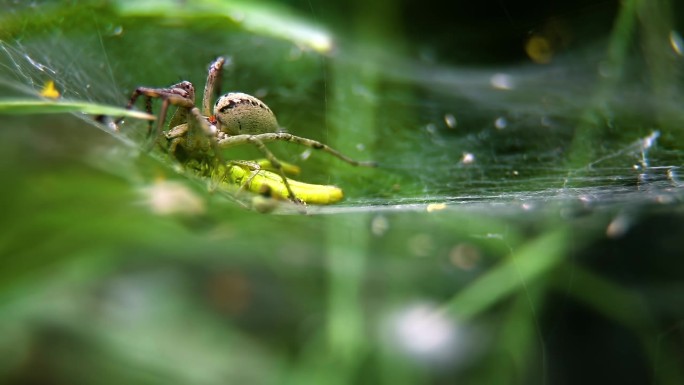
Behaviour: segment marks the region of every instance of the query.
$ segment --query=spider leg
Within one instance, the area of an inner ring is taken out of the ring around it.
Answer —
[[[249,142],[255,145],[264,155],[268,159],[272,166],[279,174],[285,186],[288,193],[288,197],[295,203],[300,204],[304,202],[297,198],[292,189],[285,174],[282,164],[257,136],[252,136],[249,138]]]
[[[225,62],[224,57],[218,57],[215,61],[210,64],[202,102],[202,113],[206,116],[210,116],[212,113],[212,108],[211,103],[215,93],[218,94],[220,89],[221,71]]]
[[[146,97],[145,100],[145,109],[148,114],[152,115],[153,111],[152,110],[152,98],[150,97]],[[148,138],[150,134],[151,136],[153,122],[151,119],[149,122],[148,120]]]
[[[183,147],[185,142],[184,138],[182,137],[175,137],[171,139],[169,143],[168,152],[174,155],[176,151],[178,146]]]
[[[155,139],[151,142],[150,147],[154,146],[162,135],[168,109],[170,105],[178,106],[182,110],[186,110],[191,108],[194,106],[194,102],[190,98],[172,93],[162,92],[157,92],[161,90],[151,89],[146,89],[143,91],[151,91],[148,93],[143,93],[150,102],[149,108],[151,113],[151,98],[156,97],[163,99],[158,119]],[[165,89],[160,91],[166,91]],[[140,88],[136,90],[137,92]]]
[[[150,148],[157,144],[159,139],[163,132],[163,128],[169,103],[168,99],[164,99],[161,106],[157,126],[155,138],[150,142]],[[176,145],[173,145],[174,149],[175,149]]]
[[[252,135],[236,135],[223,138],[218,141],[218,146],[222,148],[227,148],[247,142],[260,142],[263,146],[263,142],[280,141],[284,141],[296,143],[308,147],[326,152],[354,166],[373,167],[377,166],[377,162],[359,161],[352,159],[327,145],[318,141],[293,135],[285,132],[279,133],[267,133]]]
[[[135,89],[125,109],[132,109],[139,97],[144,96],[146,112],[152,114],[152,98],[159,98],[166,102],[167,101],[172,105],[188,109],[194,107],[194,87],[190,82],[185,81],[175,84],[168,88],[159,88],[139,87]],[[182,122],[186,115],[182,112],[174,115],[171,122],[175,122],[174,126]],[[163,127],[166,117],[167,106],[162,105],[163,113],[159,117],[158,127]],[[118,125],[123,121],[123,116],[115,120],[115,124]],[[149,126],[151,132],[152,123],[150,120]]]
[[[125,108],[130,110],[140,96],[144,95],[146,96],[145,101],[146,112],[150,114],[152,113],[151,96],[145,94],[146,87],[139,87],[134,90]],[[113,122],[117,126],[123,121],[124,117],[119,117]],[[152,122],[153,121],[149,121],[148,124],[149,126],[148,128],[151,132]]]

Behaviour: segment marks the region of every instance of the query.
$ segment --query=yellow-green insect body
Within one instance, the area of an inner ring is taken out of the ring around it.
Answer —
[[[280,175],[273,172],[261,169],[257,170],[250,166],[248,162],[234,162],[226,166],[225,173],[225,181],[231,184],[255,193],[268,193],[272,198],[286,200],[290,199],[288,190]],[[297,198],[308,204],[316,204],[323,205],[336,203],[343,199],[344,195],[342,190],[338,186],[311,184],[302,182],[288,178],[290,188]]]

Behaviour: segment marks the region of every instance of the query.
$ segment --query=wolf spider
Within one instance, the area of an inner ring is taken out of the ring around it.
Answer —
[[[211,100],[218,87],[225,58],[219,57],[209,65],[207,80],[203,93],[201,113],[195,104],[195,90],[193,84],[185,80],[166,88],[139,87],[134,91],[126,108],[131,109],[139,97],[143,96],[146,100],[146,112],[152,113],[151,102],[152,98],[160,98],[162,103],[157,124],[155,143],[163,136],[167,141],[167,151],[182,163],[191,160],[209,163],[220,160],[220,150],[243,144],[253,144],[266,158],[272,167],[280,176],[292,201],[300,203],[290,187],[281,163],[273,153],[266,147],[265,142],[280,141],[292,142],[328,153],[354,166],[376,167],[375,163],[354,160],[321,142],[280,131],[275,115],[267,105],[255,97],[243,93],[231,92],[218,97],[212,111]],[[169,106],[179,107],[169,122],[169,129],[164,132],[164,124]],[[254,176],[259,171],[259,167],[255,165]]]

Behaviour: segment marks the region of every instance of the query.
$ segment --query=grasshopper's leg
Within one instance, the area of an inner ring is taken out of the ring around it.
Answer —
[[[376,162],[362,161],[358,161],[347,156],[325,144],[314,140],[297,136],[287,133],[264,133],[253,135],[238,135],[230,136],[220,139],[218,143],[219,147],[226,148],[245,143],[259,143],[277,141],[284,141],[296,143],[308,147],[326,152],[354,166],[373,167],[377,166]]]
[[[281,161],[281,166],[286,175],[294,176],[299,175],[301,171],[300,167],[293,164]],[[274,167],[270,163],[267,159],[262,158],[254,161],[256,163],[264,170],[272,171],[276,171]]]
[[[246,168],[250,170],[250,175],[242,182],[240,184],[238,191],[241,192],[249,188],[253,180],[261,170],[261,166],[257,162],[247,161],[231,161],[230,164],[240,167]]]

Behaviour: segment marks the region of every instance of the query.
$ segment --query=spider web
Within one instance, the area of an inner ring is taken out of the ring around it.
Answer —
[[[257,35],[239,29],[221,39],[215,46],[227,46],[232,48],[219,50],[208,46],[192,48],[192,56],[185,57],[161,50],[161,54],[149,55],[150,48],[131,35],[147,35],[150,31],[147,25],[138,23],[129,29],[124,21],[119,23],[116,16],[107,14],[101,9],[94,8],[90,13],[92,17],[85,20],[73,31],[71,24],[48,25],[38,33],[29,27],[19,28],[17,35],[0,41],[0,85],[5,95],[12,97],[34,97],[50,82],[54,82],[60,98],[124,107],[134,87],[141,85],[164,87],[181,79],[192,81],[200,98],[206,77],[206,64],[218,55],[225,55],[228,60],[223,75],[231,85],[228,90],[245,90],[262,97],[275,89],[294,103],[300,103],[299,87],[308,87],[313,80],[301,75],[297,85],[286,88],[262,78],[258,83],[251,80],[264,74],[250,69],[255,66],[254,61],[262,60],[269,55],[256,55],[254,51],[261,51],[261,45],[267,45],[278,56],[305,67],[321,65],[313,50],[295,45],[286,40]],[[147,147],[146,123],[128,119],[118,127],[111,124],[115,117],[109,117],[104,125],[97,122],[89,115],[75,114],[88,125],[106,132],[129,147],[131,151],[122,151],[93,144],[93,154],[88,161],[106,171],[134,180],[139,180],[140,173],[131,165],[140,150]],[[205,33],[206,28],[187,34],[178,34],[177,28],[160,26],[154,32],[163,35],[180,45],[192,46],[195,39]],[[33,12],[50,14],[50,4],[34,4],[27,6]],[[232,54],[241,56],[241,71],[231,71]],[[310,33],[317,48],[323,48],[321,34],[312,29]],[[153,152],[154,157],[169,165],[168,159]],[[25,7],[13,7],[12,13],[27,12]],[[136,59],[144,54],[150,59],[143,64]],[[290,120],[286,114],[279,121],[287,125]],[[159,108],[159,102],[154,100],[155,113]],[[41,36],[36,39],[23,36],[25,32],[26,36]],[[301,32],[297,32],[302,36],[309,36]],[[248,152],[246,156],[255,155]]]
[[[438,66],[390,56],[373,58],[375,67],[389,68],[371,81],[358,76],[343,86],[335,86],[335,76],[358,72],[363,59],[351,50],[338,58],[338,72],[329,74],[333,94],[338,88],[343,96],[324,104],[298,93],[316,82],[328,82],[320,70],[309,79],[300,79],[299,90],[252,79],[265,73],[250,70],[258,66],[251,61],[226,76],[234,86],[258,94],[276,93],[289,102],[272,105],[285,125],[300,134],[326,139],[331,129],[353,139],[342,139],[344,149],[369,149],[353,155],[373,154],[384,171],[360,175],[358,185],[350,187],[348,206],[321,209],[323,213],[394,206],[421,209],[432,203],[511,204],[535,207],[554,201],[577,201],[600,204],[620,201],[661,199],[663,194],[680,194],[679,167],[680,151],[657,145],[661,135],[652,106],[640,104],[641,96],[650,91],[640,82],[616,91],[622,98],[603,101],[600,110],[581,94],[597,79],[601,47],[590,47],[580,63],[575,57],[561,58],[550,68],[504,67],[485,70]],[[153,64],[141,66],[122,59],[124,54],[139,56],[150,48],[126,41],[128,31],[120,23],[92,18],[90,26],[76,32],[58,26],[44,31],[39,39],[17,38],[0,42],[0,83],[8,94],[35,94],[51,79],[64,97],[119,106],[124,105],[130,90],[144,78],[149,85],[163,86],[177,80],[156,73],[156,67],[203,86],[206,62],[218,53],[205,48],[194,49],[194,57],[175,57],[163,52],[145,56]],[[143,122],[116,137],[126,142],[131,135],[139,142],[144,141]],[[353,102],[373,107],[369,121],[353,120],[360,110]],[[238,57],[252,57],[244,43],[233,44],[231,50]],[[191,44],[193,34],[171,37],[178,45]],[[676,102],[659,102],[658,110],[676,111]],[[345,184],[353,179],[318,178],[317,182]],[[273,50],[301,56],[296,49],[273,45]],[[598,122],[584,124],[586,112],[597,114]],[[641,114],[637,121],[624,114],[636,110]],[[84,117],[94,127],[109,130]],[[49,9],[35,6],[37,13]],[[370,130],[371,136],[358,135]],[[317,164],[308,163],[316,172]]]
[[[291,132],[328,141],[357,156],[371,156],[382,165],[378,170],[351,171],[322,156],[303,164],[316,183],[334,183],[345,187],[346,204],[309,209],[310,214],[371,213],[374,236],[381,236],[390,224],[384,212],[436,212],[450,209],[466,215],[490,213],[503,217],[515,217],[522,211],[567,213],[564,208],[617,210],[646,203],[667,203],[682,199],[680,172],[682,153],[673,133],[683,123],[678,108],[680,98],[642,100],[653,91],[645,83],[633,82],[615,91],[612,97],[598,100],[586,97],[587,89],[601,80],[600,67],[603,48],[592,45],[583,56],[562,57],[545,69],[520,64],[481,69],[438,65],[432,61],[385,55],[373,56],[343,46],[325,75],[320,57],[298,47],[238,32],[224,37],[208,37],[206,26],[182,33],[168,25],[141,27],[135,32],[119,20],[95,17],[75,31],[65,24],[47,26],[0,41],[0,85],[3,95],[34,95],[51,79],[64,97],[122,106],[136,85],[165,86],[184,78],[203,86],[207,64],[218,55],[233,55],[237,64],[224,75],[231,87],[272,98],[271,107]],[[126,122],[123,136],[87,116],[77,115],[88,128],[105,131],[115,142],[96,143],[86,161],[105,171],[148,186],[159,163],[172,170],[169,162],[134,164],[145,141],[145,122]],[[509,243],[507,231],[498,226],[471,236],[501,241],[515,258],[517,251]],[[541,333],[527,281],[513,262],[535,323],[534,330]],[[417,233],[408,246],[419,251],[433,247],[430,234]],[[275,145],[285,159],[297,158],[303,151]],[[623,233],[629,216],[616,217],[613,234]],[[34,5],[37,19],[52,12],[45,4]],[[630,81],[644,69],[638,65],[627,77]],[[296,77],[282,75],[299,65]],[[34,131],[51,129],[40,125]],[[541,351],[546,346],[540,335]],[[567,292],[576,290],[570,283]]]
[[[680,175],[682,153],[678,147],[661,143],[672,139],[670,130],[682,120],[676,100],[659,101],[655,96],[647,104],[643,96],[653,92],[646,84],[628,81],[614,90],[615,96],[599,101],[582,95],[602,78],[599,71],[602,47],[592,46],[582,58],[561,57],[550,68],[504,67],[485,70],[468,68],[450,68],[412,62],[403,62],[395,58],[385,59],[395,64],[385,74],[385,92],[379,96],[381,108],[392,111],[419,110],[415,113],[388,114],[378,118],[378,136],[384,139],[380,157],[385,168],[396,174],[398,189],[411,192],[393,202],[406,208],[422,210],[434,203],[446,202],[485,209],[493,204],[529,209],[568,203],[592,207],[607,205],[676,201],[682,194]],[[407,83],[419,89],[410,101],[400,96]],[[626,76],[637,76],[639,68]],[[411,129],[397,131],[394,127],[407,127]]]

